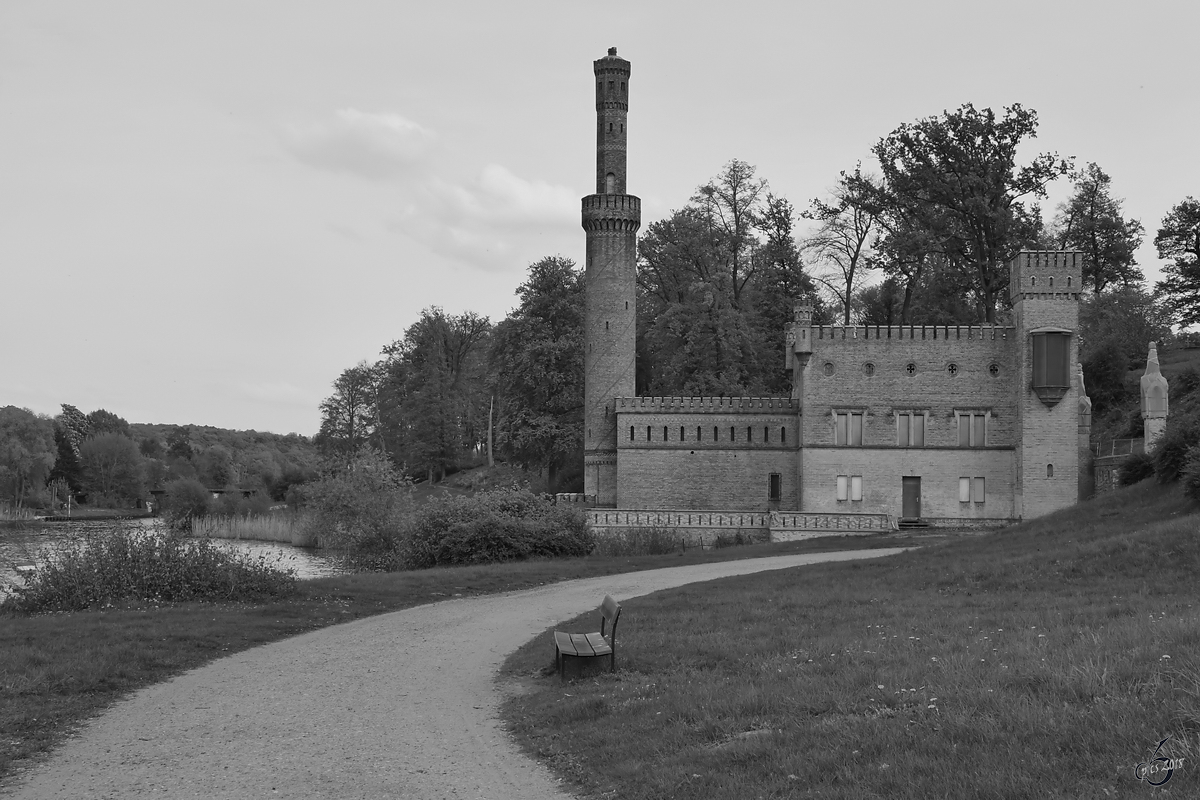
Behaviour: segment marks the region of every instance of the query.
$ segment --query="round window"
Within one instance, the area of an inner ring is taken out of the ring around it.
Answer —
[[[906,365],[905,369],[907,374],[911,376],[915,374],[916,370],[915,363],[910,362]]]

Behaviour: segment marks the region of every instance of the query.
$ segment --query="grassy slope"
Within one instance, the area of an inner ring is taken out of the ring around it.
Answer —
[[[575,578],[711,561],[852,548],[896,546],[914,541],[906,536],[859,539],[832,538],[776,545],[762,545],[657,556],[552,560],[474,567],[434,569],[404,573],[354,575],[301,582],[299,595],[291,599],[258,604],[198,603],[142,606],[95,611],[28,616],[0,613],[0,781],[26,760],[50,749],[83,721],[130,692],[231,653],[321,627],[379,613],[416,606],[456,594],[470,596],[508,591]]]
[[[1187,760],[1158,795],[1200,797],[1200,513],[1171,489],[1145,484],[1023,526],[878,561],[809,567],[692,586],[626,601],[619,630],[619,672],[561,685],[546,669],[554,651],[547,633],[509,659],[507,674],[532,677],[533,689],[512,696],[503,713],[519,742],[587,794],[634,798],[781,797],[909,798],[1125,797],[1151,789],[1134,779],[1134,767],[1169,733],[1165,754]],[[591,613],[562,628],[581,631],[595,626]]]

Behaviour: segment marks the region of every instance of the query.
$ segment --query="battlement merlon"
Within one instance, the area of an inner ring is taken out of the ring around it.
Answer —
[[[615,413],[676,414],[696,414],[700,413],[723,414],[796,414],[800,412],[800,401],[793,398],[771,397],[619,397],[615,399]]]

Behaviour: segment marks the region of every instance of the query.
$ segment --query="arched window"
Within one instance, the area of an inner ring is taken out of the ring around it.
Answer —
[[[1046,470],[1048,479],[1054,477],[1054,469],[1053,464],[1047,464]]]
[[[605,189],[606,194],[614,194],[616,189],[614,173],[609,172],[606,176],[605,181],[606,191]]]

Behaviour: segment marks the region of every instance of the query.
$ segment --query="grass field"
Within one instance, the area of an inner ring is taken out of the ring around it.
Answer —
[[[904,545],[915,541],[905,535],[848,539],[830,538],[793,543],[739,547],[657,556],[564,559],[380,574],[362,574],[300,582],[299,594],[292,599],[254,604],[230,603],[144,604],[94,611],[27,616],[0,612],[0,781],[29,759],[46,752],[88,718],[130,692],[234,652],[340,622],[437,601],[454,595],[472,596],[520,589],[569,579],[663,567],[793,553]]]
[[[524,747],[586,796],[641,798],[979,798],[1200,796],[1200,513],[1171,487],[1143,484],[1032,523],[886,559],[780,571],[691,586],[625,601],[618,636],[618,674],[601,674],[561,685],[552,672],[553,641],[545,633],[510,657],[505,674],[523,687],[503,708],[507,724]],[[1168,783],[1155,789],[1135,778],[1135,767],[1168,735],[1160,755],[1184,761]],[[559,629],[594,630],[592,612]]]

